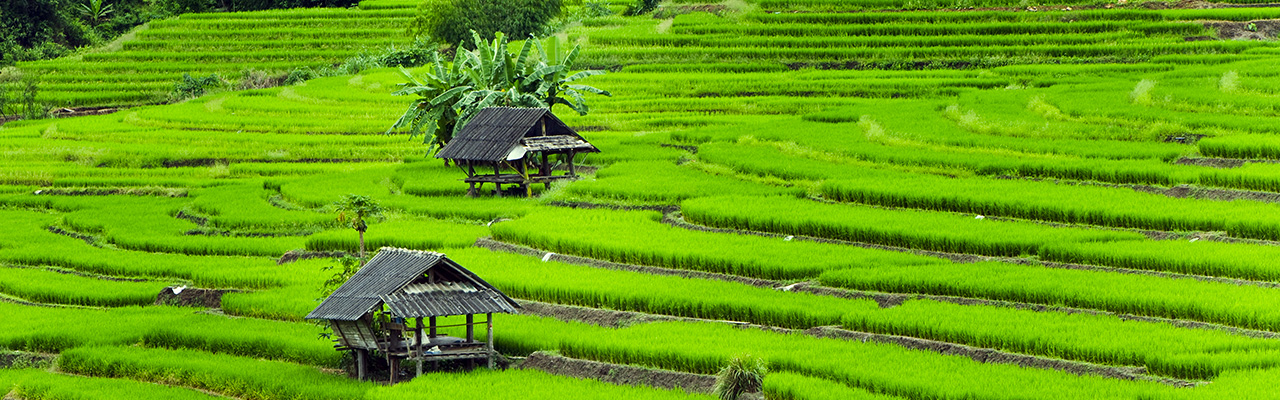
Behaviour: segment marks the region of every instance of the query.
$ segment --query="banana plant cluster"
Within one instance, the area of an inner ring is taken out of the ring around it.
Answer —
[[[564,105],[584,116],[589,111],[584,94],[596,94],[610,96],[609,92],[573,82],[605,72],[600,70],[588,70],[570,73],[579,52],[578,46],[561,55],[559,40],[553,37],[547,49],[536,37],[526,40],[518,54],[514,55],[509,51],[507,38],[500,31],[491,42],[486,41],[473,31],[474,50],[469,50],[460,45],[452,62],[446,62],[434,52],[423,74],[415,75],[402,67],[401,71],[407,80],[393,95],[412,95],[417,96],[402,116],[387,130],[388,134],[407,127],[411,136],[422,134],[431,151],[439,150],[481,109],[495,106],[552,108],[557,105]]]

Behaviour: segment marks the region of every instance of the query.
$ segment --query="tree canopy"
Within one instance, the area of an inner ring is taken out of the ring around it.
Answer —
[[[473,31],[486,39],[494,38],[501,32],[514,37],[520,38],[544,34],[548,26],[562,11],[563,0],[425,0],[418,8],[418,14],[412,29],[415,36],[428,36],[448,44],[463,43],[470,38]]]

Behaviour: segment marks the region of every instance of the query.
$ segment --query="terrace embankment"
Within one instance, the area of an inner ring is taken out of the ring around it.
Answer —
[[[760,287],[776,287],[780,285],[778,282],[769,280],[714,273],[617,263],[570,255],[553,253],[529,247],[497,241],[490,238],[480,238],[476,241],[475,246],[492,250],[526,255],[543,258],[547,260],[602,268],[646,273],[658,275],[665,275],[717,280],[735,282]]]
[[[1080,375],[1090,374],[1125,380],[1150,380],[1181,387],[1192,387],[1206,382],[1199,382],[1146,375],[1146,369],[1142,367],[1120,367],[1026,355],[932,340],[911,337],[860,332],[831,327],[816,327],[803,331],[810,336],[893,344],[912,349],[930,351],[942,354],[963,356],[984,363],[993,363],[1012,364],[1028,368],[1049,369],[1062,371]]]
[[[1204,22],[1205,27],[1216,30],[1220,39],[1227,40],[1274,40],[1280,32],[1280,20],[1256,20],[1254,21],[1237,22],[1229,21],[1220,21]]]
[[[615,384],[628,385],[643,385],[667,389],[680,388],[689,392],[710,393],[715,385],[715,376],[663,370],[577,359],[554,355],[543,352],[534,352],[520,364],[519,368],[540,370],[548,373],[579,378],[592,379]]]
[[[521,299],[521,303],[526,313],[570,321],[583,322],[606,327],[623,327],[631,324],[664,321],[689,321],[726,323],[748,329],[759,329],[782,333],[800,332],[815,337],[892,344],[911,349],[929,351],[941,354],[963,356],[982,363],[1011,364],[1029,368],[1058,370],[1079,375],[1095,375],[1124,380],[1148,380],[1181,387],[1190,387],[1203,383],[1193,381],[1150,376],[1143,367],[1110,366],[1022,354],[913,337],[854,331],[833,327],[815,327],[805,330],[795,330],[761,325],[670,316],[627,311],[620,311],[554,304]],[[562,375],[605,380],[609,382],[631,384],[640,383],[652,386],[669,388],[672,380],[689,390],[699,390],[683,384],[688,380],[696,380],[699,375],[685,376],[668,376],[662,371],[548,356],[539,356],[535,353],[529,360],[537,360],[531,365],[527,359],[521,368],[530,367]],[[541,357],[554,357],[544,361]],[[611,368],[619,368],[614,372],[609,372]]]
[[[191,288],[181,287],[166,287],[158,293],[155,303],[157,305],[194,306],[212,308],[221,308],[221,300],[223,295],[229,292],[235,292],[235,290]]]
[[[962,305],[976,305],[1002,307],[1041,312],[1081,313],[1112,316],[1127,320],[1160,323],[1191,329],[1217,330],[1257,338],[1280,338],[1280,333],[1224,325],[1200,321],[1147,316],[1072,307],[976,298],[908,293],[890,293],[854,290],[821,286],[811,282],[788,283],[770,280],[740,277],[731,275],[614,263],[583,257],[557,254],[524,246],[496,241],[490,238],[479,238],[475,246],[493,250],[546,258],[555,261],[608,269],[616,269],[653,274],[729,281],[788,291],[797,291],[826,296],[855,299],[871,299],[884,308],[893,307],[913,299],[925,299]],[[611,315],[599,314],[596,309],[554,305],[552,309],[544,310],[545,315],[561,319],[587,322],[603,326],[621,326],[629,319],[642,317],[651,319],[653,314],[636,313],[623,311],[609,311]],[[1079,266],[1090,270],[1111,270],[1103,267]],[[1228,279],[1204,277],[1194,277],[1217,281],[1235,281]],[[660,320],[680,320],[685,318],[664,316]],[[1269,283],[1249,281],[1239,281],[1264,285]],[[1146,273],[1151,271],[1132,271],[1136,273]],[[1182,275],[1167,274],[1174,278]]]
[[[995,261],[1023,265],[1041,265],[1046,267],[1143,275],[1174,279],[1193,279],[1201,281],[1255,286],[1271,288],[1280,288],[1280,283],[1188,274],[1081,264],[1064,263],[1011,257],[999,257],[934,251],[850,241],[800,235],[789,235],[755,231],[710,227],[691,223],[674,213],[668,213],[663,217],[663,222],[676,227],[706,232],[747,235],[782,238],[822,243],[843,245],[907,253],[941,258],[960,263]],[[1166,233],[1159,231],[1142,231],[1146,235],[1155,239],[1166,239],[1160,235]],[[1243,239],[1219,238],[1223,242],[1243,241]],[[1066,224],[1044,222],[1052,226],[1073,226]],[[887,300],[888,304],[897,304],[892,300]],[[1218,238],[1215,236],[1203,235],[1207,238]],[[1250,244],[1261,241],[1249,240]],[[877,299],[883,305],[885,301]]]

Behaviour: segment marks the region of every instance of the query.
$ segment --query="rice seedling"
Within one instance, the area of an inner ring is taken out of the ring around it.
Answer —
[[[1210,200],[1169,197],[1126,189],[1047,182],[974,178],[949,178],[866,169],[856,178],[825,181],[820,188],[823,196],[834,200],[897,207],[917,208],[1105,226],[1173,231],[1180,230],[1225,231],[1232,236],[1263,239],[1280,239],[1280,226],[1268,216],[1276,214],[1277,205],[1244,200],[1225,202]]]
[[[171,284],[166,282],[114,280],[76,275],[71,272],[46,269],[9,267],[0,267],[0,293],[33,302],[59,304],[112,307],[132,305],[147,305],[155,302],[156,297],[160,290]]]
[[[763,391],[770,399],[789,400],[824,400],[828,399],[873,400],[886,400],[901,399],[898,397],[875,393],[862,389],[825,379],[788,372],[777,372],[767,376],[764,382]]]
[[[24,370],[0,370],[0,390],[23,399],[34,400],[80,399],[93,400],[125,399],[148,400],[162,400],[166,399],[185,400],[214,400],[216,396],[191,389],[146,383],[123,379],[101,378],[64,375],[40,370],[28,369]]]
[[[1280,327],[1280,314],[1268,305],[1274,291],[1268,288],[1120,273],[1107,273],[985,262],[970,264],[927,265],[872,269],[851,269],[825,272],[818,280],[825,285],[865,290],[970,297],[1094,309],[1119,313],[1200,321],[1253,329],[1274,330]]]
[[[626,162],[612,165],[597,172],[595,180],[577,183],[569,187],[569,193],[606,199],[623,199],[649,201],[670,204],[689,198],[727,192],[753,194],[767,194],[786,193],[787,189],[743,182],[730,177],[709,174],[692,169],[665,162]]]
[[[1092,229],[1052,227],[1034,223],[977,219],[973,216],[909,210],[893,210],[852,205],[826,204],[810,200],[784,197],[735,197],[711,197],[686,200],[681,206],[683,216],[690,221],[711,226],[810,236],[929,250],[1013,257],[1040,254],[1042,247],[1051,244],[1059,245],[1101,242],[1114,242],[1119,246],[1134,246],[1133,242],[1145,238],[1141,234]]]
[[[737,283],[688,278],[650,275],[636,272],[608,270],[549,261],[545,262],[526,256],[490,252],[486,250],[451,251],[450,257],[479,274],[509,295],[520,298],[597,308],[603,308],[699,318],[730,320],[800,329],[838,323],[841,316],[853,309],[873,309],[877,306],[871,300],[847,300],[801,293],[790,293],[769,288],[759,288]],[[602,286],[598,282],[613,282],[626,284]]]
[[[667,400],[685,399],[694,400],[710,400],[715,398],[704,394],[687,393],[682,390],[667,390],[637,385],[615,385],[594,380],[562,376],[531,369],[513,369],[505,371],[487,371],[481,370],[465,373],[433,373],[416,378],[408,383],[376,388],[370,391],[365,398],[373,400],[386,399],[431,399],[439,397],[440,393],[448,393],[452,397],[460,399],[525,399],[531,394],[547,398],[572,398],[588,400],[605,400],[621,398]],[[485,387],[483,391],[474,390],[478,387]]]
[[[487,226],[464,224],[428,219],[401,219],[371,225],[365,239],[367,248],[374,249],[386,246],[426,250],[431,249],[458,248],[472,245],[478,237],[488,236],[489,232]],[[351,253],[356,252],[358,245],[356,236],[348,229],[335,229],[307,236],[306,249],[318,251],[343,251]]]
[[[880,250],[751,236],[692,231],[662,224],[658,212],[550,209],[531,214],[517,220],[495,224],[490,228],[495,239],[522,244],[550,251],[584,256],[618,262],[705,271],[771,279],[796,279],[813,277],[824,271],[860,267],[944,263],[943,259]],[[807,260],[799,264],[795,260]]]
[[[1277,263],[1277,249],[1273,246],[1200,241],[1168,240],[1162,241],[1100,243],[1053,243],[1042,248],[1040,254],[1043,259],[1062,262],[1112,266],[1135,269],[1167,271],[1195,275],[1216,276],[1275,282],[1280,280],[1280,267]]]
[[[123,378],[146,381],[162,381],[234,396],[264,399],[288,398],[293,399],[341,399],[360,398],[374,384],[356,381],[322,372],[312,367],[277,361],[270,361],[190,350],[171,350],[130,347],[81,347],[63,352],[58,363],[60,369],[82,375]]]
[[[334,368],[339,365],[341,354],[333,351],[332,343],[320,338],[323,329],[313,324],[242,318],[233,319],[218,315],[195,312],[188,308],[166,307],[123,307],[104,310],[73,308],[53,308],[22,305],[0,301],[0,308],[9,318],[0,324],[0,348],[40,352],[61,352],[75,347],[105,345],[129,345],[142,343],[148,346],[178,349],[182,348],[290,361]],[[67,329],[66,321],[76,321],[77,329]]]

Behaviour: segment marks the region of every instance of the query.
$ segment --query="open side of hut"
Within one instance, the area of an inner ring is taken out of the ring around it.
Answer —
[[[306,319],[327,320],[335,335],[335,348],[342,351],[354,351],[357,359],[357,377],[365,379],[370,352],[375,350],[384,355],[392,372],[390,380],[394,384],[400,361],[407,359],[417,360],[419,376],[424,362],[485,359],[492,369],[495,353],[493,346],[493,313],[513,313],[520,307],[517,303],[474,274],[440,253],[394,248],[384,248],[308,315]],[[458,326],[437,326],[437,317],[465,316],[465,338],[438,335],[437,328]],[[485,324],[487,331],[486,341],[477,341],[473,329],[478,324]],[[486,321],[474,322],[475,314],[486,314]],[[411,320],[415,322],[410,328],[407,322]]]
[[[526,196],[531,194],[531,184],[543,183],[549,188],[552,181],[577,178],[573,157],[579,153],[593,153],[599,151],[545,108],[488,107],[478,112],[445,146],[435,157],[451,160],[466,172],[470,196],[476,196],[486,182],[494,184],[496,194],[501,195],[503,184],[518,186]],[[551,155],[562,155],[566,165],[564,173],[558,175],[549,160]]]

